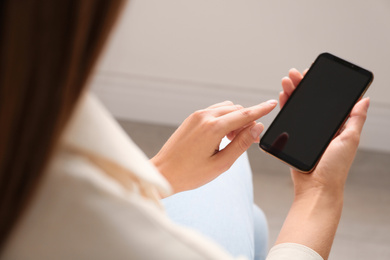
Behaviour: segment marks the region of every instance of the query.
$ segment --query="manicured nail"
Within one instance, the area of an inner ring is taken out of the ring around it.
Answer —
[[[259,137],[264,128],[264,126],[260,123],[256,124],[255,126],[253,126],[251,130],[250,129],[253,138],[256,139]]]
[[[277,100],[273,99],[269,100],[266,102],[272,105],[275,105],[279,102]]]

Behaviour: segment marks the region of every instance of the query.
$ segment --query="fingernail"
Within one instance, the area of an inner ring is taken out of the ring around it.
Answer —
[[[370,101],[371,103],[370,97],[365,98],[368,100],[367,105],[366,109],[367,107],[367,111],[370,105]]]
[[[272,105],[275,105],[279,102],[277,100],[273,99],[269,100],[266,102]]]
[[[251,131],[250,129],[251,133],[251,134],[254,139],[257,139],[260,135],[264,128],[264,126],[260,123],[259,123],[252,127]]]

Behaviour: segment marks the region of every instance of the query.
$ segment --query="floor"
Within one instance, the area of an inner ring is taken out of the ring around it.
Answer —
[[[329,259],[352,259],[356,260],[379,259],[390,259],[390,154],[360,150],[357,155],[349,176],[346,187],[344,209],[331,254]],[[253,177],[255,196],[255,201],[266,213],[269,223],[271,245],[275,240],[292,201],[293,192],[288,167],[271,157],[261,152],[254,144],[248,151],[253,173]],[[149,157],[155,155],[175,129],[174,127],[148,124],[136,122],[120,121],[121,124],[134,140]]]

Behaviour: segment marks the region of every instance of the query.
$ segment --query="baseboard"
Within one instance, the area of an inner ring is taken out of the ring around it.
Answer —
[[[221,85],[217,84],[155,77],[116,73],[100,72],[94,79],[92,83],[92,89],[114,115],[116,117],[121,119],[168,125],[178,125],[189,115],[196,110],[204,108],[212,104],[226,100],[230,100],[238,104],[245,106],[253,105],[269,99],[274,99],[278,97],[278,90],[271,91],[260,88],[256,89],[237,86]],[[390,152],[390,140],[389,136],[390,122],[390,105],[378,103],[372,100],[367,121],[362,136],[360,146],[361,148],[379,151]],[[260,120],[267,127],[278,111],[276,111]]]

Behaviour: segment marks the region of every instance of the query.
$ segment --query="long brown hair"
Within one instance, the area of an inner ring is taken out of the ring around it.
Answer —
[[[81,93],[119,11],[123,1],[113,0],[63,0],[59,1],[47,0],[3,0],[0,4],[0,157],[0,249],[4,247],[7,238],[26,207],[38,185],[60,133]]]

